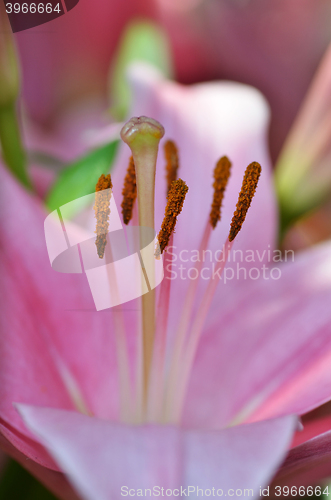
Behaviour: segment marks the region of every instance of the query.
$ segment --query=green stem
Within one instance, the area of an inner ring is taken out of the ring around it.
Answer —
[[[2,151],[2,156],[4,161],[8,167],[13,173],[22,183],[26,187],[30,189],[32,188],[31,182],[28,176],[27,169],[27,161],[21,138],[20,129],[17,117],[15,103],[0,107],[0,139]]]

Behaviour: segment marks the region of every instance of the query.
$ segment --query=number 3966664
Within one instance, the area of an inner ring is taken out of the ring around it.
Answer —
[[[61,11],[60,4],[59,2],[55,7],[50,3],[30,3],[32,4],[24,3],[22,5],[19,3],[6,3],[6,10],[7,14],[17,13],[32,13],[30,14],[38,13],[42,14],[43,13],[49,13],[57,12],[59,15]]]

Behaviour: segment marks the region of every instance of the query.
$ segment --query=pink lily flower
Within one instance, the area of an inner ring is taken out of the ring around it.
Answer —
[[[24,191],[1,166],[1,235],[1,274],[3,282],[0,405],[1,446],[31,471],[63,500],[78,498],[66,479],[84,500],[119,498],[123,492],[160,486],[173,492],[192,485],[201,489],[252,490],[254,496],[271,481],[288,452],[297,423],[296,415],[303,414],[329,400],[331,395],[331,314],[328,306],[331,296],[331,248],[329,243],[310,250],[287,262],[273,261],[277,228],[277,213],[266,141],[269,112],[263,96],[253,88],[226,82],[185,87],[164,80],[146,67],[136,66],[130,76],[134,96],[133,115],[151,116],[163,123],[167,137],[176,141],[180,156],[179,176],[188,183],[189,191],[176,227],[172,251],[184,263],[183,279],[164,280],[160,288],[170,288],[169,307],[162,301],[156,319],[167,317],[168,359],[176,348],[177,328],[183,313],[199,312],[207,282],[200,278],[197,289],[197,303],[188,310],[187,294],[192,282],[186,259],[206,242],[204,233],[212,199],[212,172],[218,158],[226,153],[233,163],[233,171],[225,195],[222,219],[210,238],[208,248],[214,256],[226,239],[246,166],[255,160],[263,166],[260,182],[242,229],[232,249],[254,257],[255,261],[244,258],[237,278],[229,279],[237,270],[237,262],[231,260],[215,292],[191,366],[185,357],[179,359],[179,373],[184,381],[185,367],[190,368],[184,390],[171,400],[168,412],[157,406],[159,396],[167,398],[163,382],[153,394],[147,416],[132,411],[132,400],[124,394],[121,379],[123,359],[116,358],[119,313],[123,315],[132,390],[139,357],[139,300],[133,301],[119,309],[96,312],[84,275],[58,274],[51,269],[44,241],[43,226],[46,214],[40,201]],[[293,449],[277,477],[298,478],[310,463],[314,473],[308,479],[315,482],[326,473],[319,463],[328,463],[331,435],[326,433]],[[155,227],[160,227],[164,213],[166,188],[163,160],[159,155],[156,172]],[[118,205],[130,151],[124,144],[112,177],[114,197]],[[280,268],[263,278],[261,266]]]

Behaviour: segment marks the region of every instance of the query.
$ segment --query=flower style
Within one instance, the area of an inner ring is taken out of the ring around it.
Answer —
[[[293,262],[276,263],[281,273],[268,273],[277,231],[277,214],[266,141],[269,112],[264,100],[254,88],[226,82],[185,87],[166,81],[145,66],[135,66],[129,74],[134,93],[133,116],[150,116],[161,122],[165,130],[164,141],[171,139],[177,144],[179,155],[178,176],[187,183],[189,190],[164,260],[174,274],[166,275],[158,295],[167,299],[159,304],[155,321],[157,330],[167,322],[167,368],[176,349],[176,333],[184,315],[198,314],[211,280],[212,264],[195,281],[189,269],[197,264],[190,260],[201,247],[214,256],[226,240],[246,167],[254,160],[263,166],[258,188],[242,228],[234,240],[233,249],[255,258],[241,260],[237,277],[238,262],[230,260],[222,280],[218,283],[188,375],[179,357],[175,365],[189,385],[176,399],[167,396],[166,388],[160,392],[166,407],[159,406],[159,389],[153,392],[152,408],[126,413],[121,412],[120,373],[123,366],[116,356],[116,337],[121,314],[126,334],[131,387],[139,397],[139,329],[140,301],[136,300],[119,308],[96,313],[84,275],[56,274],[50,267],[43,236],[43,223],[46,215],[39,201],[23,190],[5,170],[1,167],[1,232],[4,244],[1,248],[1,273],[4,285],[1,346],[0,423],[2,446],[31,470],[64,500],[77,498],[61,473],[66,475],[82,499],[104,500],[121,497],[121,486],[136,489],[157,486],[172,489],[196,485],[200,488],[253,489],[254,494],[273,477],[288,451],[297,423],[296,414],[303,414],[329,400],[331,395],[331,375],[329,370],[331,351],[331,248],[329,243],[303,253]],[[314,481],[321,476],[320,462],[330,459],[324,449],[331,447],[329,432],[293,449],[279,476],[290,483],[300,477],[309,457]],[[225,154],[232,162],[232,172],[224,197],[221,220],[211,233],[208,247],[205,230],[213,197],[212,172],[217,161]],[[155,191],[155,228],[161,227],[166,201],[165,160],[159,154],[156,166]],[[118,206],[131,151],[123,144],[112,178],[113,193]],[[181,380],[168,378],[169,395],[175,394]],[[188,298],[193,282],[197,283],[195,300],[188,309]],[[267,273],[255,281],[257,267]],[[128,405],[144,399],[123,399]]]

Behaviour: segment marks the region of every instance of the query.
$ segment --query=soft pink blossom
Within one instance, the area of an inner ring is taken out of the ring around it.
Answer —
[[[219,283],[196,355],[179,425],[127,424],[119,421],[119,382],[114,333],[115,310],[96,312],[84,275],[58,274],[51,269],[44,242],[43,225],[46,213],[40,201],[23,190],[1,166],[1,273],[3,286],[0,391],[0,428],[4,447],[31,470],[63,499],[76,498],[60,471],[64,472],[82,498],[90,500],[120,498],[120,487],[146,488],[158,485],[171,489],[194,482],[200,487],[253,488],[258,495],[258,488],[270,482],[287,453],[297,422],[293,414],[303,414],[329,400],[331,395],[330,359],[331,355],[331,249],[329,243],[301,254],[292,262],[276,264],[282,270],[280,279],[245,280],[243,271],[239,280]],[[166,81],[146,67],[136,66],[130,74],[134,95],[132,114],[152,116],[164,125],[167,138],[175,139],[180,151],[180,175],[189,185],[190,190],[177,226],[173,244],[180,250],[197,250],[208,215],[212,196],[212,170],[219,157],[226,153],[234,164],[224,203],[222,219],[212,236],[209,248],[215,251],[221,248],[226,237],[245,168],[252,161],[259,161],[264,168],[260,183],[242,230],[235,241],[234,249],[258,253],[262,262],[242,262],[245,271],[268,264],[268,252],[274,250],[277,230],[277,213],[266,141],[269,113],[264,100],[256,89],[228,82],[185,87]],[[300,476],[307,462],[300,457],[309,455],[309,463],[313,465],[321,460],[327,462],[331,436],[325,434],[292,450],[280,474]],[[172,281],[168,323],[169,353],[182,308],[189,281],[178,279]],[[135,365],[139,300],[123,307],[131,367]],[[157,168],[156,191],[156,227],[160,226],[166,201],[163,161],[161,154]],[[130,153],[123,144],[113,178],[115,200],[119,205],[124,173]],[[314,467],[311,482],[324,476],[326,468]],[[77,411],[77,399],[90,415],[83,415]],[[204,288],[202,281],[197,293],[199,301]]]

